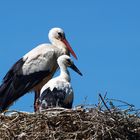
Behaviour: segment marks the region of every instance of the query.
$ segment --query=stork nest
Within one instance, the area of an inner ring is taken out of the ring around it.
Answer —
[[[140,122],[139,111],[134,109],[132,105],[127,105],[127,109],[121,109],[115,106],[112,101],[108,101],[100,95],[100,100],[98,105],[90,106],[88,105],[76,107],[76,108],[71,110],[67,109],[59,108],[51,108],[44,111],[40,113],[27,113],[15,111],[9,111],[0,115],[0,139],[5,140],[17,139],[18,140],[65,140],[63,139],[72,140],[100,140],[140,140]]]

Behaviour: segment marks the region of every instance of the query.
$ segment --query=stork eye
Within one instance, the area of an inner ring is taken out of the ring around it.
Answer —
[[[65,34],[61,32],[58,32],[59,37],[60,39],[64,39],[65,38]]]
[[[61,32],[58,32],[59,37],[62,38],[63,36]]]
[[[70,65],[71,65],[71,60],[69,59],[67,59],[67,64]]]

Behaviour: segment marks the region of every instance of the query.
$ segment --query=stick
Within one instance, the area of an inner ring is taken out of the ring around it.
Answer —
[[[111,113],[110,109],[109,109],[104,100],[100,93],[99,92],[99,97],[100,97],[103,103],[109,112]]]

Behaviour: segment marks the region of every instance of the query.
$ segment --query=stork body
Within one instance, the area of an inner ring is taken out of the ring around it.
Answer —
[[[8,108],[11,104],[26,93],[30,91],[35,91],[34,109],[35,111],[38,109],[37,104],[37,102],[41,88],[46,83],[51,79],[55,72],[58,67],[57,62],[57,58],[62,55],[64,54],[68,54],[68,56],[71,52],[72,54],[76,59],[76,56],[66,39],[63,30],[59,28],[54,28],[49,31],[49,36],[50,42],[53,44],[42,44],[38,46],[26,54],[19,60],[14,64],[3,79],[2,83],[0,86],[0,110],[1,112]]]
[[[45,84],[41,90],[40,99],[39,98],[40,106],[40,111],[46,109],[50,107],[55,107],[57,106],[65,108],[72,108],[73,98],[73,90],[70,81],[70,75],[68,70],[67,67],[69,67],[71,68],[81,75],[82,75],[81,73],[71,60],[69,56],[65,55],[63,55],[59,57],[57,61],[60,68],[60,75],[57,77],[52,79]]]

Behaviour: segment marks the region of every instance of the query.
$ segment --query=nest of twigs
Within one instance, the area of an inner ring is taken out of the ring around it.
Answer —
[[[139,111],[135,110],[131,105],[126,109],[122,110],[114,106],[112,102],[109,102],[104,98],[100,95],[100,100],[97,106],[87,106],[81,107],[81,106],[71,110],[59,108],[54,108],[46,110],[40,113],[28,113],[13,111],[11,111],[15,113],[8,112],[0,115],[0,139],[5,140],[17,139],[20,140],[63,140],[68,139],[68,140],[72,139],[77,140],[130,140],[140,140],[140,122]]]

